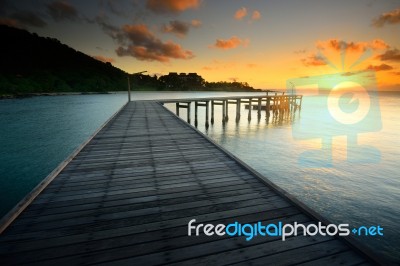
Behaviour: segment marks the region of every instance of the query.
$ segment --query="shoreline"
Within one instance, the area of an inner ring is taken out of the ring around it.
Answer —
[[[108,91],[104,92],[54,92],[32,93],[26,93],[8,94],[0,95],[0,100],[13,99],[22,99],[40,96],[56,96],[77,95],[89,95],[110,94],[127,93],[127,91]],[[254,93],[261,92],[267,92],[262,90],[246,91],[247,90],[241,91],[235,91],[215,90],[210,90],[210,92],[256,92]],[[136,90],[132,90],[132,92],[167,92],[165,91],[158,91],[156,90],[152,91]],[[196,92],[194,91],[178,91],[172,90],[169,92]]]
[[[55,93],[28,93],[16,94],[12,94],[0,95],[0,100],[9,99],[21,99],[34,97],[39,96],[57,96],[76,95],[88,95],[107,94],[115,94],[119,92],[57,92]]]

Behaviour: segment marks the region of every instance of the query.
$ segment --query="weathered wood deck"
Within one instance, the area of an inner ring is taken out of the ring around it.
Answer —
[[[258,221],[290,223],[296,221],[300,223],[316,223],[315,219],[297,205],[260,179],[257,175],[156,102],[131,102],[108,123],[46,187],[0,236],[0,264],[81,265],[92,264],[143,265],[172,264],[193,265],[197,264],[220,265],[230,264],[247,265],[275,265],[301,263],[308,265],[369,265],[368,258],[340,239],[329,237],[290,237],[284,242],[274,237],[257,237],[247,242],[244,237],[188,236],[187,223],[194,218],[200,223],[253,223]]]

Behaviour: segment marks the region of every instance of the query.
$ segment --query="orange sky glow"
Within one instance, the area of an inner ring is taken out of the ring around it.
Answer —
[[[379,90],[400,90],[400,15],[400,7],[397,1],[375,1],[369,0],[347,1],[308,0],[294,1],[219,1],[197,0],[95,1],[57,0],[55,1],[5,1],[1,1],[0,23],[27,29],[40,35],[54,38],[103,62],[108,62],[130,73],[147,70],[150,75],[162,75],[171,72],[196,72],[201,75],[208,81],[235,81],[247,82],[253,87],[261,89],[285,89],[287,80],[293,78],[318,76],[339,73],[346,75],[361,71],[375,71]]]

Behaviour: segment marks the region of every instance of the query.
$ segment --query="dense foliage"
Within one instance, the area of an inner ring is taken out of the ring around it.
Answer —
[[[94,91],[104,91],[125,90],[127,85],[126,76],[126,72],[114,67],[109,63],[104,63],[62,44],[56,39],[40,37],[36,34],[2,25],[0,25],[0,34],[2,37],[0,44],[1,53],[0,74],[0,94],[12,94],[38,92],[62,92],[79,91],[83,92]]]

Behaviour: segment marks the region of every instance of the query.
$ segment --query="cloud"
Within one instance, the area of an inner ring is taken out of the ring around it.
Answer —
[[[104,15],[100,15],[95,18],[95,22],[100,26],[104,33],[105,33],[115,40],[119,43],[123,43],[124,41],[124,36],[120,28],[117,27],[111,24],[107,16],[103,14]]]
[[[164,24],[162,28],[162,31],[166,33],[172,33],[176,35],[181,38],[186,36],[188,33],[190,29],[190,27],[200,27],[201,23],[201,21],[197,20],[193,20],[189,23],[190,22],[185,22],[177,20],[173,20],[175,21],[170,21],[169,24]]]
[[[259,20],[261,18],[261,14],[258,10],[254,10],[256,11],[253,11],[252,18],[252,20]]]
[[[323,58],[315,54],[312,54],[306,58],[302,59],[301,60],[305,66],[321,66],[326,65],[326,63],[323,59]]]
[[[191,25],[194,27],[200,27],[202,24],[203,23],[199,20],[194,19],[194,20],[191,21]]]
[[[17,23],[18,25],[25,26],[41,27],[45,27],[47,24],[44,20],[34,13],[29,11],[20,11],[11,15],[11,19],[14,19]]]
[[[178,14],[188,9],[195,9],[199,7],[201,1],[199,0],[147,0],[146,3],[146,7],[153,12],[159,14],[167,14],[169,13],[174,14]]]
[[[391,49],[393,50],[388,50],[384,53],[380,55],[379,55],[376,57],[383,61],[400,61],[400,50],[396,49]]]
[[[247,14],[247,9],[245,7],[243,7],[239,9],[235,12],[234,18],[237,20],[240,20],[244,18]]]
[[[121,1],[109,0],[107,0],[105,3],[105,5],[106,9],[110,11],[114,14],[118,16],[126,16],[126,11],[122,5],[121,6],[122,2]]]
[[[370,48],[374,50],[378,50],[387,48],[390,46],[383,41],[384,40],[379,39],[375,39],[368,43],[369,42],[348,42],[336,39],[328,39],[330,40],[322,41],[317,41],[316,46],[318,48],[323,50],[327,49],[331,49],[336,51],[340,51],[344,49],[349,52],[357,52],[364,51],[368,48]]]
[[[375,39],[369,44],[370,46],[370,48],[374,49],[372,50],[377,50],[386,49],[390,47],[390,46],[383,41],[384,40],[379,39]]]
[[[382,27],[386,24],[395,24],[400,23],[400,8],[381,14],[380,16],[376,18],[372,21],[372,25],[376,27]]]
[[[186,36],[189,31],[190,27],[191,24],[186,22],[175,20],[174,21],[170,21],[169,24],[165,24],[162,29],[163,32],[169,33],[173,33],[179,37],[183,37]]]
[[[386,64],[382,64],[377,66],[369,65],[366,69],[366,70],[381,71],[393,70],[392,69],[394,68],[391,66]]]
[[[214,45],[208,46],[211,48],[216,48],[225,50],[230,49],[236,48],[241,45],[242,46],[246,47],[248,45],[249,41],[248,39],[241,39],[236,36],[233,36],[229,39],[225,40],[221,39],[217,39]]]
[[[105,57],[100,55],[96,55],[92,57],[95,58],[95,59],[105,63],[109,62],[110,63],[116,62],[115,61],[115,59],[107,57]]]
[[[114,35],[121,45],[116,50],[117,56],[132,56],[139,60],[150,61],[169,62],[170,59],[190,59],[194,57],[194,54],[189,50],[184,50],[180,45],[170,41],[163,42],[159,39],[151,32],[149,30],[145,24],[137,24],[135,25],[124,25],[120,31]]]
[[[49,15],[56,21],[70,20],[72,21],[78,19],[78,11],[70,4],[66,2],[62,1],[55,1],[47,5],[47,10]]]

